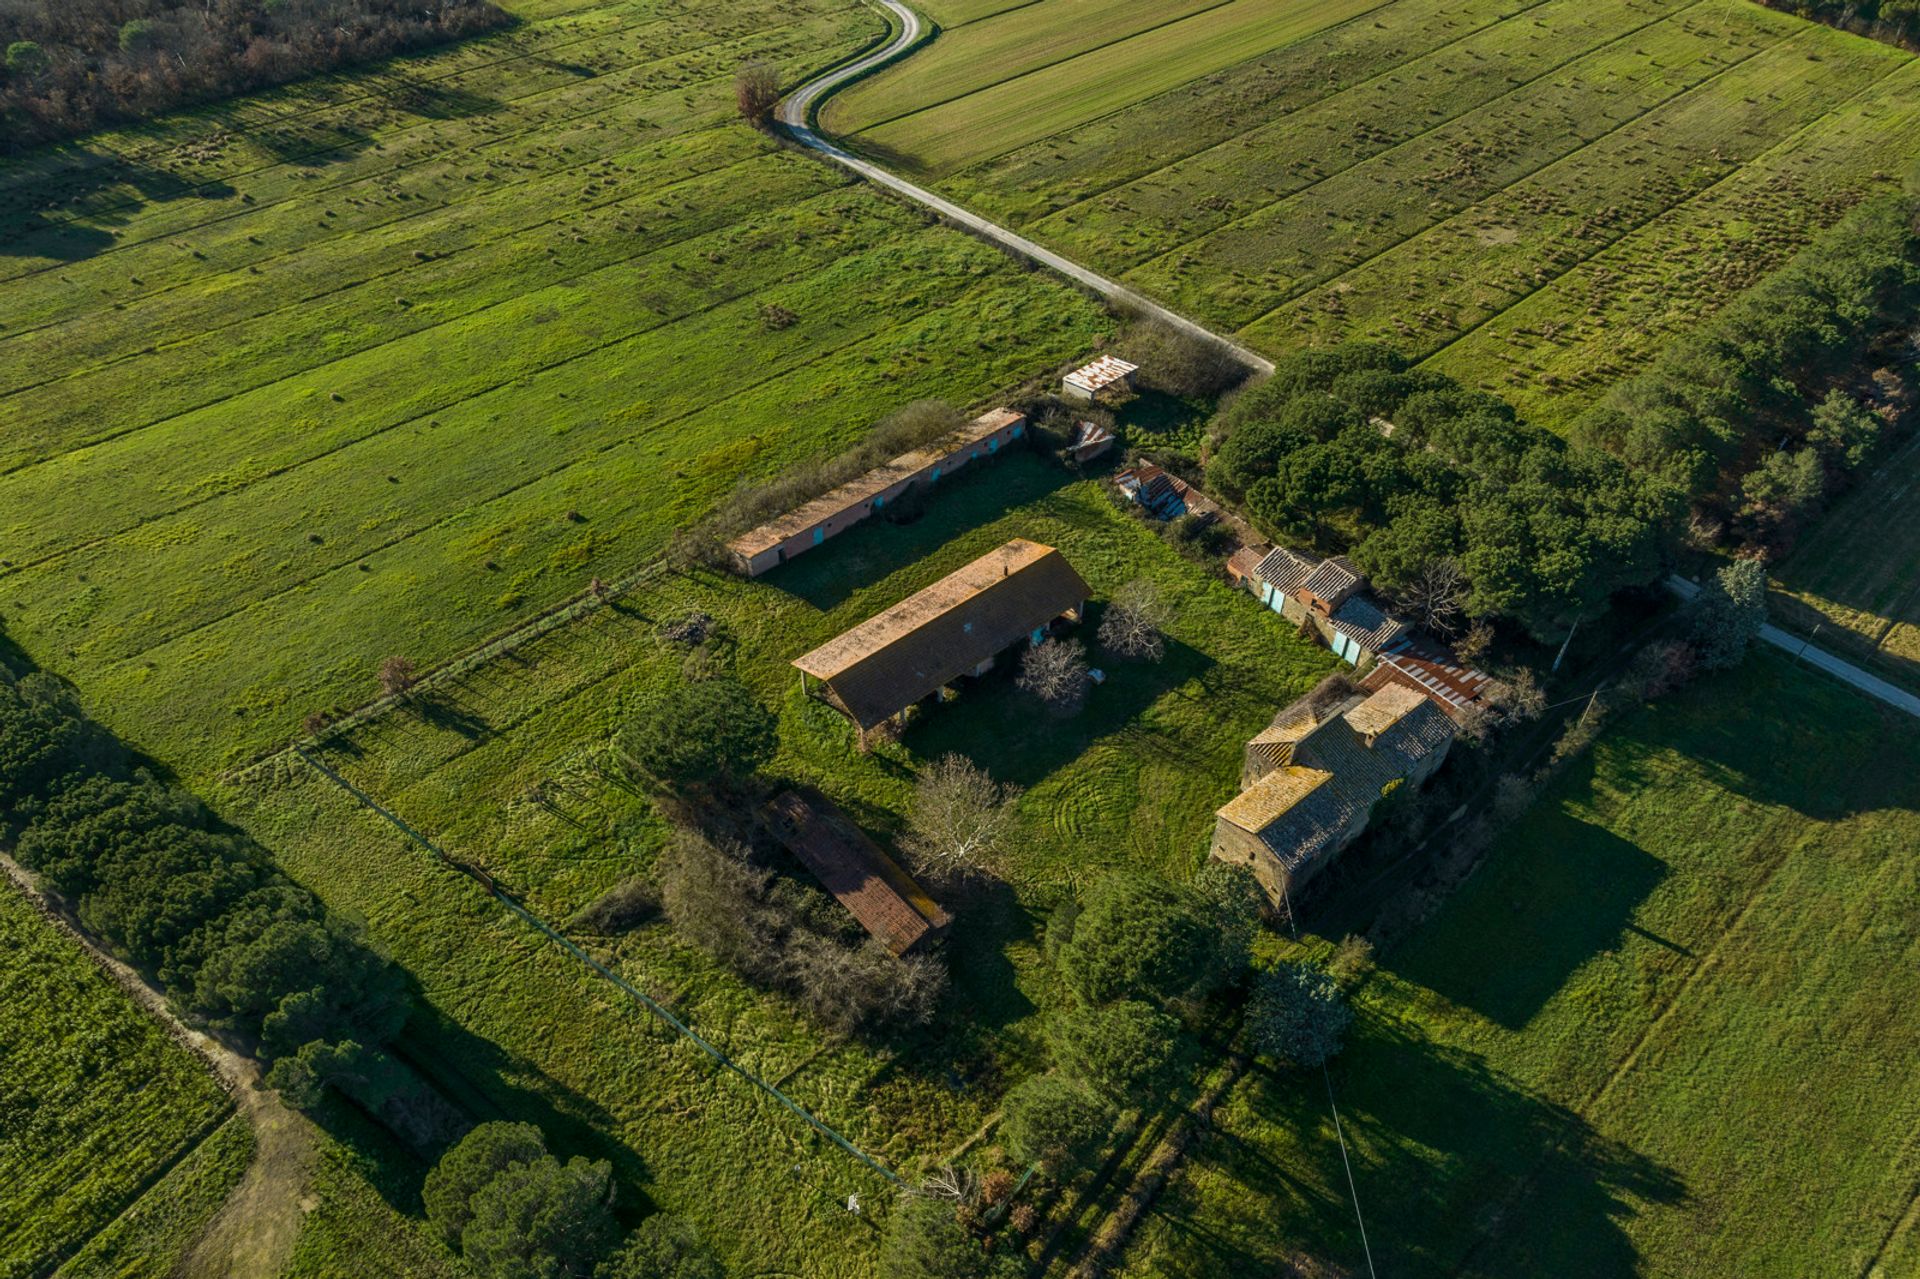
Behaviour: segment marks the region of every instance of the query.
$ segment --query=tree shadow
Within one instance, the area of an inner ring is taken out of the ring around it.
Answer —
[[[1186,1181],[1218,1181],[1240,1188],[1231,1214],[1206,1210],[1206,1202],[1178,1185],[1152,1212],[1179,1247],[1164,1274],[1185,1277],[1308,1273],[1302,1253],[1352,1269],[1361,1266],[1361,1244],[1344,1171],[1347,1156],[1370,1230],[1368,1240],[1379,1273],[1406,1276],[1554,1276],[1558,1279],[1620,1279],[1645,1273],[1640,1256],[1621,1224],[1646,1206],[1683,1204],[1686,1188],[1671,1170],[1596,1131],[1567,1109],[1523,1092],[1489,1071],[1479,1058],[1420,1038],[1405,1023],[1365,1017],[1333,1071],[1348,1147],[1344,1154],[1328,1118],[1327,1095],[1317,1072],[1296,1072],[1256,1063],[1210,1133],[1192,1150]]]
[[[225,181],[189,183],[163,170],[132,159],[70,145],[31,156],[22,166],[43,170],[45,176],[29,184],[24,195],[8,196],[0,205],[0,256],[43,258],[64,264],[84,260],[113,246],[117,238],[109,227],[126,222],[139,208],[189,198],[221,200],[235,196],[235,188]]]
[[[482,740],[492,735],[493,730],[489,721],[479,712],[464,707],[444,691],[432,690],[408,703],[409,708],[425,724],[438,731],[454,733],[471,742]]]
[[[1602,827],[1556,810],[1544,821],[1525,822],[1488,857],[1479,874],[1459,890],[1447,909],[1389,957],[1386,964],[1406,979],[1513,1030],[1521,1030],[1591,957],[1616,947],[1633,930],[1632,915],[1671,872],[1665,861]],[[1672,950],[1674,943],[1655,939]]]

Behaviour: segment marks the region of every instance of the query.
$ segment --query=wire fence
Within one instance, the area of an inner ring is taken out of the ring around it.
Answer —
[[[776,1087],[730,1057],[663,1006],[581,948],[501,888],[483,868],[453,858],[398,815],[391,812],[299,744],[290,748],[302,761],[433,856],[444,865],[468,876],[510,911],[704,1052],[715,1062],[761,1090],[832,1143],[895,1186],[905,1188],[908,1183]]]

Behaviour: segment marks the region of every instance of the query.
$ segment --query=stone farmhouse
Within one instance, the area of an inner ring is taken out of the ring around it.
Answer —
[[[916,485],[930,486],[973,461],[987,458],[1026,436],[1027,418],[1014,410],[1001,408],[978,417],[965,427],[929,445],[896,458],[732,540],[727,547],[736,571],[753,578],[816,546],[896,502]]]
[[[1246,584],[1265,604],[1292,622],[1312,625],[1333,651],[1350,665],[1357,665],[1362,659],[1405,647],[1412,639],[1408,626],[1387,614],[1366,589],[1365,579],[1344,555],[1318,560],[1284,548],[1270,550],[1253,570]]]
[[[795,660],[805,690],[852,719],[864,746],[870,732],[929,697],[952,698],[957,680],[986,673],[1004,651],[1018,644],[1040,645],[1060,622],[1079,622],[1090,594],[1086,583],[1056,549],[1016,538]]]
[[[1210,855],[1227,863],[1248,866],[1277,907],[1307,883],[1364,830],[1377,803],[1397,786],[1420,787],[1444,761],[1455,735],[1454,721],[1426,694],[1398,684],[1389,684],[1370,694],[1355,694],[1317,712],[1306,698],[1281,711],[1246,747],[1241,793],[1218,811]]]

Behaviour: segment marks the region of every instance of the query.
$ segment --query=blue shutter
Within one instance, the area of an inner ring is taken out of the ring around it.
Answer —
[[[816,526],[813,530],[812,543],[817,546],[821,544],[824,540],[825,534],[823,526]]]

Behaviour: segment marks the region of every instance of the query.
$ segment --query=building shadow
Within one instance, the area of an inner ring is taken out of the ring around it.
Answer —
[[[1522,1029],[1592,957],[1617,947],[1635,928],[1632,917],[1670,872],[1666,862],[1607,829],[1556,809],[1522,822],[1488,857],[1476,875],[1456,892],[1448,907],[1387,958],[1387,965],[1410,982],[1429,989],[1512,1030]],[[1653,939],[1672,950],[1674,943]]]
[[[1669,1168],[1597,1133],[1569,1110],[1518,1090],[1474,1056],[1421,1039],[1403,1024],[1370,1017],[1361,1021],[1333,1071],[1355,1184],[1369,1227],[1368,1242],[1378,1273],[1405,1277],[1550,1275],[1558,1279],[1626,1279],[1646,1272],[1623,1222],[1649,1206],[1684,1203],[1686,1188]],[[1328,1119],[1327,1094],[1318,1072],[1298,1072],[1256,1062],[1210,1132],[1191,1150],[1185,1180],[1231,1184],[1243,1191],[1230,1215],[1209,1211],[1176,1184],[1152,1212],[1177,1247],[1159,1250],[1167,1279],[1361,1272],[1362,1250],[1339,1143]],[[1306,1269],[1310,1257],[1341,1269]]]

